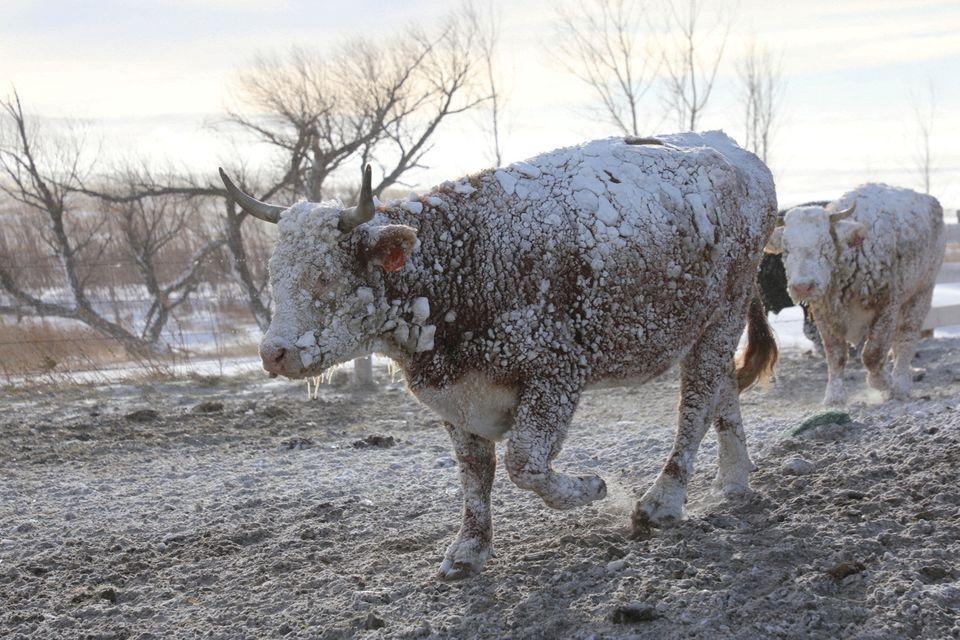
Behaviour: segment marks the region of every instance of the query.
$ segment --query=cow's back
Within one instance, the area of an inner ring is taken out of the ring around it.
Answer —
[[[444,185],[436,194],[447,211],[442,227],[420,235],[426,260],[444,248],[429,246],[434,242],[452,244],[455,258],[445,289],[433,295],[447,296],[465,319],[455,331],[485,336],[483,357],[522,367],[527,353],[542,354],[530,366],[541,366],[543,353],[575,352],[594,378],[655,375],[674,362],[678,353],[691,345],[717,313],[744,312],[725,308],[731,290],[752,279],[763,242],[774,221],[776,205],[770,173],[756,157],[744,152],[732,162],[701,135],[663,136],[663,144],[631,144],[620,137],[557,151],[502,169],[477,174],[467,182]],[[722,134],[713,134],[713,143],[740,149]]]
[[[904,299],[933,282],[942,262],[945,242],[942,209],[938,201],[931,196],[906,189],[880,184],[865,184],[843,195],[828,208],[835,210],[845,209],[857,203],[853,219],[865,225],[867,232],[860,250],[848,254],[838,273],[837,287],[865,299],[890,286],[898,299]]]

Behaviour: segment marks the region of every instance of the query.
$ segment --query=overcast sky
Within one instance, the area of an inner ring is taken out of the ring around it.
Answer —
[[[294,45],[324,48],[355,35],[384,36],[412,22],[435,25],[451,4],[448,0],[265,1],[261,0],[1,0],[0,5],[0,94],[7,98],[15,87],[28,114],[86,120],[108,148],[132,157],[179,158],[192,167],[211,166],[211,174],[227,152],[204,125],[226,110],[236,74],[258,53],[283,53]],[[781,58],[784,91],[770,163],[776,177],[781,204],[834,197],[864,181],[875,180],[919,189],[919,121],[914,109],[933,107],[933,193],[949,208],[960,208],[960,3],[956,0],[741,0],[737,2],[706,1],[707,13],[720,6],[736,12],[717,89],[703,118],[703,129],[722,128],[738,140],[743,140],[742,107],[737,97],[735,63],[753,37]],[[584,114],[590,94],[552,61],[545,48],[551,37],[554,1],[492,1],[502,21],[499,55],[506,110],[505,161],[519,160],[544,150],[616,133]],[[482,131],[475,119],[466,118],[445,130],[428,162],[433,166],[415,177],[427,184],[488,166],[489,158],[482,150]],[[677,128],[672,122],[658,123],[666,132]],[[656,17],[655,3],[649,3],[648,15]]]

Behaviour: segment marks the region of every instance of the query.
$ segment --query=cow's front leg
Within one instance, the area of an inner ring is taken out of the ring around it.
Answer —
[[[604,498],[606,494],[606,484],[599,476],[572,476],[556,472],[552,467],[552,462],[560,452],[571,420],[579,398],[580,389],[576,388],[534,384],[523,391],[515,415],[515,419],[504,460],[511,480],[520,488],[532,490],[542,498],[546,505],[556,509],[567,509],[579,506]]]
[[[912,297],[902,308],[900,314],[900,320],[892,346],[893,360],[892,381],[890,393],[892,398],[899,399],[904,399],[908,397],[913,380],[913,372],[911,364],[916,353],[924,322],[930,310],[933,284],[929,286]]]
[[[846,404],[846,393],[843,380],[849,347],[844,336],[838,337],[827,327],[818,322],[818,326],[823,343],[828,376],[823,405],[828,406],[840,406]]]
[[[463,498],[463,508],[461,529],[456,539],[448,548],[439,569],[439,577],[449,580],[464,578],[480,572],[492,553],[491,491],[496,467],[495,442],[478,436],[450,424],[446,424],[454,446],[459,467]]]

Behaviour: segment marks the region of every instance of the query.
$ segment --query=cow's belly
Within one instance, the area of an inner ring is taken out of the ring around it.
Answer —
[[[478,436],[496,441],[501,439],[511,428],[518,399],[516,391],[508,387],[496,384],[480,373],[469,373],[455,383],[443,388],[425,387],[416,389],[415,394],[421,401],[439,414],[444,420]]]

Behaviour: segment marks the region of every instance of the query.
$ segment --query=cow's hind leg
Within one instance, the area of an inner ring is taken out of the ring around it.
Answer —
[[[448,547],[439,570],[440,577],[444,579],[457,579],[467,577],[480,571],[492,553],[492,522],[490,506],[491,492],[496,466],[495,442],[478,436],[447,423],[447,428],[453,442],[459,466],[463,498],[463,509],[461,529],[455,541]]]
[[[891,348],[896,325],[895,314],[893,307],[889,306],[879,312],[870,327],[861,354],[861,360],[867,371],[867,382],[869,386],[889,395],[892,389],[892,377],[885,367],[887,355]]]
[[[569,509],[606,497],[606,483],[598,476],[572,476],[556,472],[552,467],[552,462],[560,452],[570,422],[579,399],[579,389],[558,387],[556,383],[539,385],[535,383],[522,391],[504,461],[510,478],[518,487],[531,490],[538,494],[548,506],[557,509]]]
[[[746,444],[746,436],[743,425],[736,379],[731,367],[730,375],[721,377],[714,426],[718,439],[719,447],[716,485],[724,494],[739,493],[747,491],[749,483],[748,476],[756,467],[750,459]]]
[[[890,393],[894,399],[903,399],[908,396],[913,380],[913,373],[911,364],[916,352],[924,322],[930,310],[932,297],[932,285],[913,297],[902,307],[900,321],[892,344],[893,362],[892,379]]]
[[[722,326],[708,329],[681,362],[681,384],[678,425],[673,448],[664,466],[653,484],[635,505],[632,518],[634,533],[646,534],[652,526],[671,525],[681,519],[688,480],[692,474],[697,450],[717,407],[718,395],[722,389],[728,389],[733,382],[733,355],[741,331]],[[734,426],[734,432],[724,439],[726,449],[723,453],[726,463],[744,466],[749,471],[749,460],[734,441],[738,434]],[[746,475],[731,470],[724,472],[731,478]],[[724,419],[732,419],[727,404]]]

